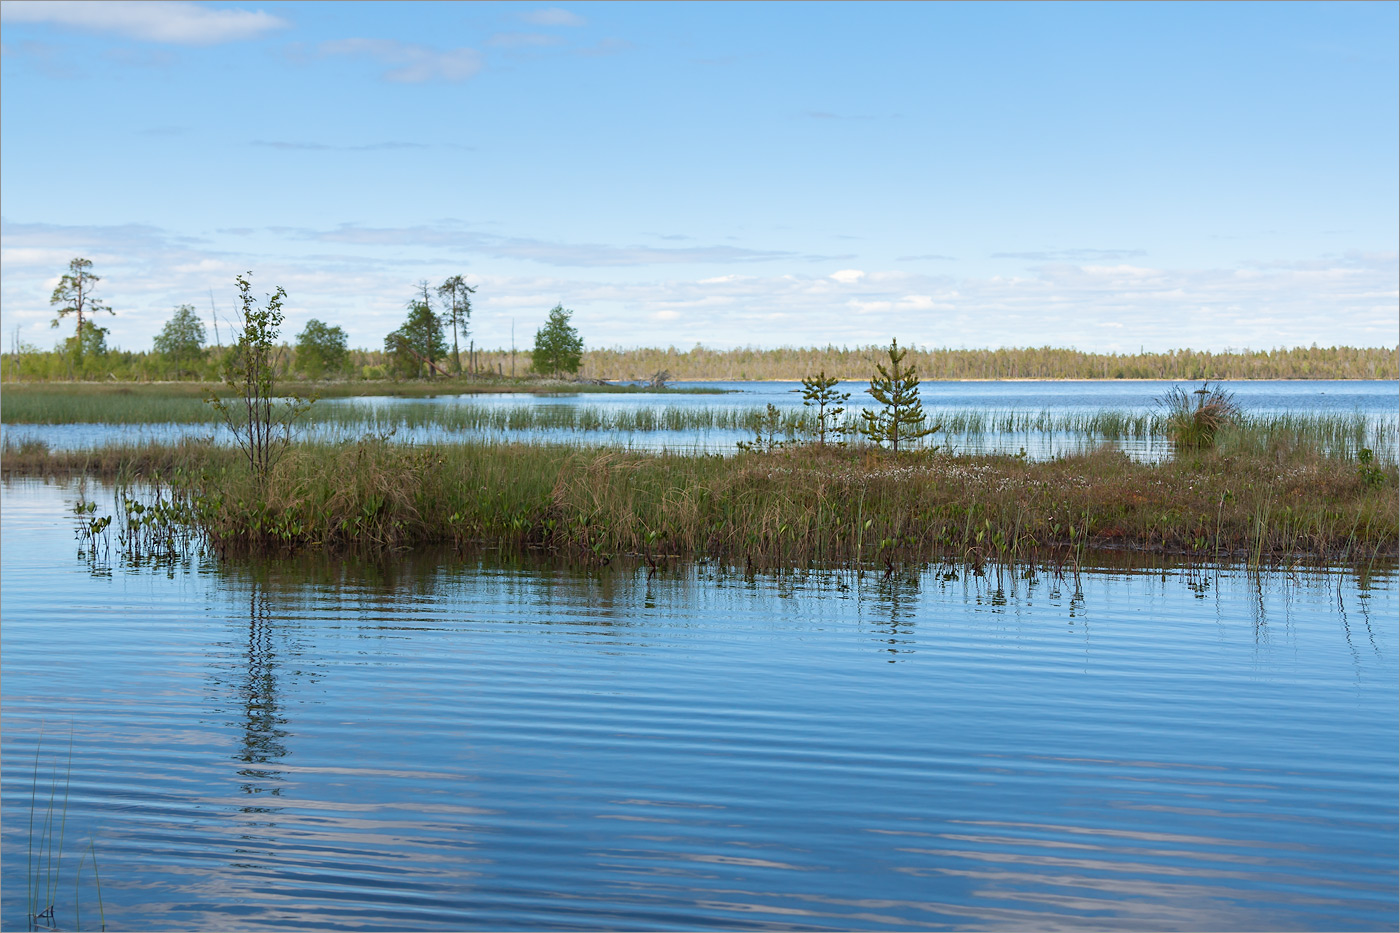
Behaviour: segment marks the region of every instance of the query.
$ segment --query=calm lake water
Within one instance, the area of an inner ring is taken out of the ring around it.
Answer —
[[[1073,414],[1115,411],[1136,415],[1159,411],[1158,398],[1175,385],[1194,387],[1195,383],[1140,381],[991,381],[987,382],[923,382],[920,387],[922,402],[932,421],[956,412]],[[803,409],[799,382],[676,383],[677,387],[713,388],[724,394],[562,394],[547,396],[519,393],[413,398],[370,397],[321,400],[317,405],[393,411],[470,405],[498,409],[570,407],[608,413],[627,410],[704,409],[755,410],[771,403],[783,411]],[[1394,459],[1398,455],[1396,426],[1400,423],[1400,384],[1394,381],[1291,380],[1223,382],[1249,414],[1362,415],[1369,424],[1389,426],[1385,441],[1372,444],[1383,458]],[[446,432],[434,429],[403,429],[395,436],[401,441],[426,442],[470,438],[548,443],[606,444],[645,450],[735,451],[738,440],[753,440],[752,432],[724,429],[628,432],[531,429],[525,430]],[[55,448],[70,449],[142,438],[164,440],[215,433],[212,425],[134,425],[68,424],[47,426],[6,425],[4,435],[17,440],[39,437]],[[1047,458],[1098,446],[1103,439],[1070,432],[992,432],[975,435],[940,433],[930,441],[965,452],[1026,452],[1034,458]],[[1151,460],[1170,456],[1170,445],[1162,438],[1128,438],[1113,442],[1132,456]],[[852,394],[848,410],[878,407],[865,390],[868,384],[849,380],[837,387]],[[362,429],[310,429],[305,436],[336,439],[360,436]]]
[[[580,572],[540,564],[415,554],[378,567],[325,562],[138,566],[77,558],[72,511],[78,487],[15,481],[0,488],[3,738],[3,927],[23,929],[36,747],[41,798],[72,761],[56,921],[74,928],[74,867],[92,839],[108,929],[1283,929],[1395,929],[1397,918],[1397,656],[1400,583],[1392,566],[1363,579],[1346,570],[1255,577],[1240,571],[1087,571],[1081,580],[982,578],[936,568],[891,578],[834,573],[749,577],[714,567]],[[82,923],[96,927],[96,890],[86,875],[77,889]],[[86,495],[106,507],[111,492],[89,484]]]

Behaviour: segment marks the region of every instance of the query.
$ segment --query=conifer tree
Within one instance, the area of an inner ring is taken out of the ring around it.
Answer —
[[[941,424],[927,425],[918,392],[919,379],[912,364],[906,367],[900,366],[908,351],[898,347],[897,340],[893,340],[887,351],[889,358],[889,367],[876,363],[877,375],[871,379],[868,393],[884,406],[879,412],[861,411],[865,422],[859,426],[860,433],[879,446],[888,443],[893,452],[898,453],[901,441],[910,442],[941,430]]]
[[[844,404],[850,400],[850,392],[838,392],[834,388],[840,380],[834,376],[828,377],[823,370],[815,376],[804,377],[802,381],[803,387],[802,397],[804,406],[817,405],[816,427],[819,446],[825,446],[828,432],[838,437],[845,431],[836,420],[845,411]]]

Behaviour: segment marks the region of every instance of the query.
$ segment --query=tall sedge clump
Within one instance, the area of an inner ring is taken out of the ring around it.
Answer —
[[[236,399],[227,401],[215,395],[205,400],[220,414],[248,459],[253,476],[262,479],[290,443],[293,421],[310,407],[311,401],[295,397],[281,404],[275,402],[276,369],[281,354],[276,338],[283,319],[282,306],[287,293],[279,286],[269,298],[266,307],[259,307],[247,278],[241,275],[236,277],[241,306],[237,340],[226,360],[224,375],[226,384],[238,391]]]
[[[1180,449],[1201,450],[1213,448],[1219,430],[1239,422],[1242,412],[1232,393],[1218,385],[1214,386],[1207,382],[1200,388],[1189,393],[1179,386],[1174,386],[1155,401],[1165,410],[1165,429],[1174,446]]]
[[[836,376],[828,377],[823,370],[814,376],[804,377],[802,381],[803,388],[802,395],[804,406],[817,408],[815,428],[819,445],[825,447],[828,433],[840,438],[845,429],[840,425],[838,420],[845,410],[844,406],[850,399],[850,392],[838,392],[834,387],[840,382]],[[844,445],[844,440],[836,442]]]
[[[884,406],[878,412],[862,411],[863,422],[858,429],[861,434],[877,445],[888,444],[893,452],[898,453],[901,442],[911,442],[941,430],[942,424],[927,425],[918,392],[919,379],[912,365],[906,366],[901,365],[908,351],[898,347],[896,339],[888,347],[889,367],[876,363],[877,375],[871,379],[868,393]]]

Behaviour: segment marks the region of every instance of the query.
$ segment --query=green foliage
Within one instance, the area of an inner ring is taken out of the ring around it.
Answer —
[[[471,307],[470,299],[477,289],[466,284],[461,275],[454,275],[445,280],[436,290],[444,308],[444,321],[452,327],[454,371],[458,373],[462,371],[460,358],[459,335],[463,337],[467,336]]]
[[[296,352],[296,363],[299,370],[311,379],[319,379],[328,373],[337,373],[343,370],[348,358],[347,339],[343,329],[338,326],[329,326],[316,319],[311,319],[297,337]]]
[[[776,438],[784,429],[782,414],[778,408],[771,403],[767,403],[766,409],[759,417],[754,427],[755,437],[753,442],[739,441],[736,446],[743,451],[765,453],[787,446],[788,441],[780,441]]]
[[[61,277],[51,296],[50,304],[58,309],[51,326],[58,327],[61,319],[73,313],[76,317],[75,341],[71,346],[76,361],[81,363],[82,356],[87,347],[84,339],[85,319],[103,311],[114,314],[111,308],[95,298],[91,291],[101,278],[89,272],[93,262],[82,258],[75,258],[70,261],[69,272]]]
[[[75,375],[85,375],[92,367],[100,365],[109,353],[106,341],[109,330],[89,320],[80,333],[65,339],[63,343],[64,353],[69,359],[79,361]]]
[[[172,362],[177,380],[201,357],[206,336],[204,324],[198,317],[192,305],[185,304],[178,307],[171,318],[154,340],[154,351]]]
[[[919,380],[913,366],[901,367],[908,350],[898,348],[896,340],[886,349],[890,367],[876,363],[877,375],[870,380],[869,394],[884,406],[879,412],[862,411],[863,422],[859,428],[861,434],[877,445],[889,444],[893,452],[898,453],[901,441],[912,442],[940,430],[941,424],[927,426],[918,391]]]
[[[428,378],[442,371],[439,361],[446,356],[447,351],[442,329],[443,321],[434,311],[428,298],[426,282],[422,286],[423,297],[411,300],[408,304],[408,314],[405,324],[385,337],[385,347],[390,372],[400,378],[412,378],[426,374]]]
[[[1190,450],[1208,449],[1215,446],[1217,435],[1223,428],[1239,424],[1242,412],[1232,393],[1217,385],[1213,387],[1208,382],[1189,394],[1179,386],[1174,386],[1155,401],[1165,410],[1165,432],[1177,448]]]
[[[1383,486],[1388,478],[1387,472],[1378,465],[1375,461],[1374,451],[1369,448],[1363,448],[1358,451],[1357,460],[1357,473],[1363,485],[1370,488],[1377,488]]]
[[[570,323],[573,312],[557,305],[550,311],[546,324],[536,332],[534,347],[532,351],[532,364],[535,371],[544,374],[576,373],[580,366],[584,343],[578,332]]]
[[[839,419],[845,410],[844,406],[850,399],[850,392],[839,392],[834,388],[839,381],[835,376],[828,377],[824,370],[815,375],[802,378],[803,389],[802,394],[804,406],[809,407],[815,405],[817,409],[815,425],[819,446],[825,446],[828,433],[840,438],[846,431]],[[844,444],[844,440],[837,443]]]
[[[251,292],[251,284],[245,276],[236,276],[241,308],[237,342],[225,361],[225,382],[239,393],[236,399],[227,401],[215,395],[205,400],[220,414],[247,458],[252,475],[263,479],[290,443],[292,422],[311,405],[298,397],[282,403],[276,401],[276,371],[281,349],[277,343],[278,331],[283,321],[282,305],[287,293],[279,286],[269,298],[266,307],[259,307]]]

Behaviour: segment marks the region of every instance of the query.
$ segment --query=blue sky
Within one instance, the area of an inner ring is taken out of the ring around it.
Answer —
[[[472,331],[482,345],[526,344],[554,303],[570,307],[588,346],[761,346],[887,343],[975,347],[1050,345],[1114,351],[1344,344],[1391,347],[1400,341],[1400,99],[1400,4],[973,4],[19,3],[0,4],[0,308],[5,338],[52,346],[48,295],[72,256],[94,260],[114,345],[143,350],[177,304],[232,311],[233,275],[251,269],[257,290],[288,290],[288,336],[313,317],[344,326],[353,345],[376,347],[401,320],[415,282],[461,274],[478,286]]]

